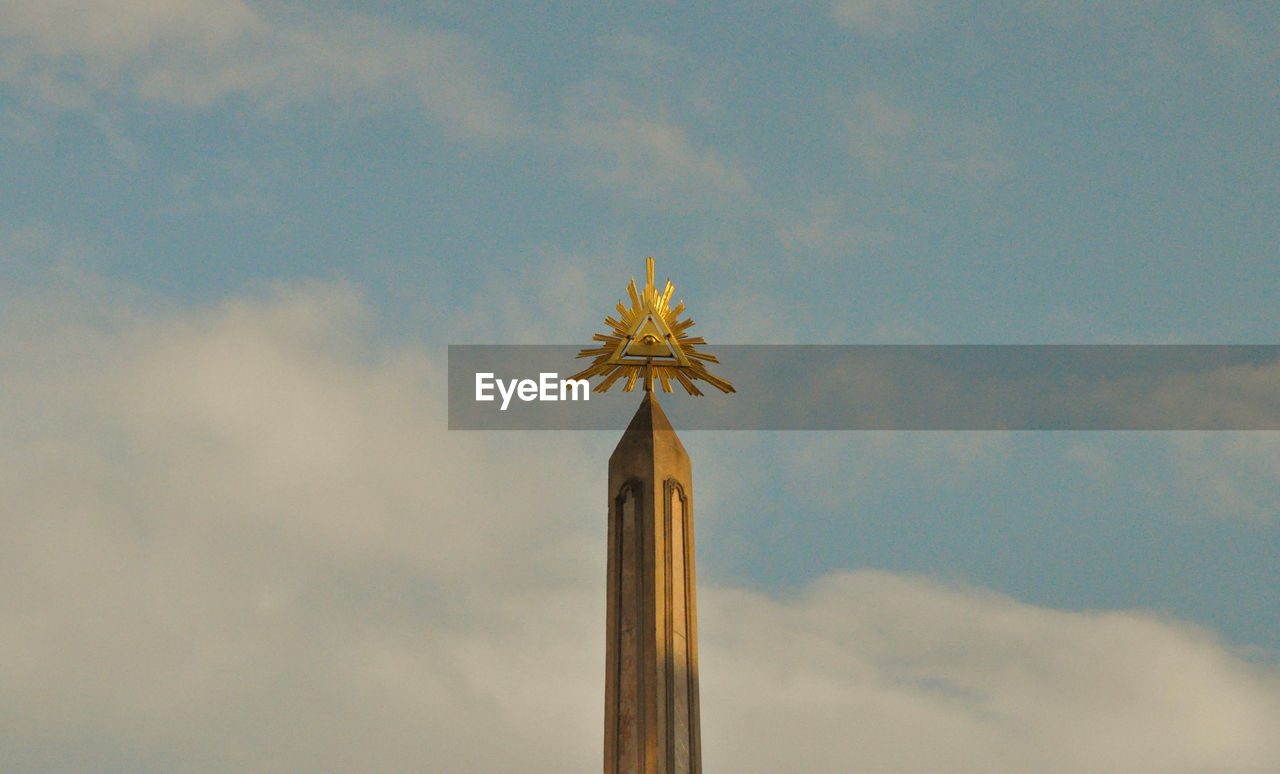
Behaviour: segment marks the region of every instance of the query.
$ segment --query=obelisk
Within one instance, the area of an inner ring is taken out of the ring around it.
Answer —
[[[705,364],[719,362],[715,356],[697,349],[705,340],[687,335],[693,319],[680,319],[685,303],[670,304],[675,286],[668,279],[660,292],[655,284],[654,259],[647,258],[644,289],[638,289],[634,277],[626,289],[631,305],[616,304],[617,315],[604,318],[609,331],[591,337],[599,346],[581,350],[577,356],[594,358],[592,364],[570,379],[604,378],[593,390],[602,393],[621,380],[626,393],[642,382],[645,396],[608,462],[608,552],[604,774],[687,774],[701,772],[701,764],[691,471],[689,457],[655,398],[655,384],[668,393],[676,383],[692,396],[703,395],[694,382],[703,381],[726,394],[736,391],[730,382],[709,372]]]
[[[646,391],[642,402],[610,458],[608,468],[608,549],[605,741],[604,774],[685,774],[701,772],[700,747],[691,461],[652,392]]]

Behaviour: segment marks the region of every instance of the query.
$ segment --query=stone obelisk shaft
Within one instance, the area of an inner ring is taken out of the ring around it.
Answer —
[[[604,774],[689,774],[701,772],[691,471],[689,457],[651,392],[647,394],[609,460],[609,530],[605,736]]]

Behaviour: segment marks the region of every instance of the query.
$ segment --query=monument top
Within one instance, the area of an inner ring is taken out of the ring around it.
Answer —
[[[594,362],[587,368],[573,375],[571,379],[589,379],[593,376],[605,376],[593,391],[605,392],[622,377],[628,378],[623,389],[629,393],[642,376],[645,392],[651,393],[653,379],[656,375],[665,392],[672,392],[671,379],[677,380],[690,395],[702,395],[693,380],[703,380],[725,393],[735,392],[731,383],[708,372],[704,362],[719,363],[718,359],[709,353],[697,351],[695,347],[706,343],[702,337],[688,337],[685,332],[695,324],[691,318],[678,319],[685,308],[682,300],[673,308],[669,306],[674,287],[669,278],[660,294],[654,283],[654,259],[646,258],[647,282],[642,292],[638,291],[633,277],[627,289],[632,306],[617,305],[618,318],[606,317],[605,321],[612,333],[596,333],[592,338],[604,346],[582,350],[577,357],[595,357]]]
[[[644,397],[614,450],[613,456],[638,454],[650,458],[667,453],[687,460],[688,455],[669,420],[653,392],[646,392]]]

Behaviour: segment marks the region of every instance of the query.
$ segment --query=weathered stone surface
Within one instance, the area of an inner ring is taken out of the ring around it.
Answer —
[[[696,618],[691,472],[689,457],[651,392],[647,394],[609,460],[609,531],[605,739],[605,774],[687,774],[701,771],[698,699]]]

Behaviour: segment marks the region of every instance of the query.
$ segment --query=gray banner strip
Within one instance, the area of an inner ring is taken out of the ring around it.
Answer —
[[[677,429],[713,430],[1280,430],[1280,345],[718,345],[705,348],[722,360],[710,370],[733,383],[738,392],[726,395],[702,385],[703,396],[656,393]],[[589,361],[575,358],[579,345],[450,345],[448,384],[449,428],[457,430],[622,430],[642,395],[641,388],[625,394],[618,382],[607,394],[562,391],[558,382],[583,368]],[[491,400],[477,400],[477,374],[483,395]]]

